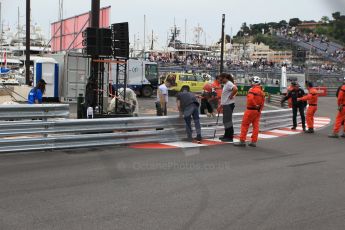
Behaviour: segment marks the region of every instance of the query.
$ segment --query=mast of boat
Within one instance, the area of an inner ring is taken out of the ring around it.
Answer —
[[[136,35],[134,32],[133,40],[134,38],[133,42],[133,46],[132,57],[133,58],[135,54],[136,44]]]
[[[20,36],[20,9],[18,5],[17,14],[18,12],[17,19],[17,25],[18,23],[17,28],[17,38],[19,42]]]
[[[153,31],[152,29],[151,40],[151,45],[150,49],[153,50],[154,48],[154,38]]]
[[[176,23],[175,16],[174,18],[174,36],[173,34],[174,40],[174,57],[176,54],[176,33],[177,35]]]
[[[185,19],[185,48],[184,46],[185,50],[185,61],[187,64],[187,19]]]
[[[143,57],[145,60],[145,55],[146,43],[145,45],[146,41],[146,15],[144,15],[144,32],[143,47]]]
[[[170,43],[169,36],[169,30],[167,33],[167,38],[166,51],[168,51],[169,43]]]

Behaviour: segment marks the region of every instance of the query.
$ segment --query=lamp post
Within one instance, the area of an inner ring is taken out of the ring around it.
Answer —
[[[26,0],[26,57],[25,61],[26,79],[26,84],[29,85],[30,85],[30,18],[31,4],[30,0]]]
[[[222,26],[221,41],[221,58],[220,62],[221,60],[220,67],[220,73],[223,73],[224,69],[224,38],[225,22],[225,14],[223,14],[222,17]]]

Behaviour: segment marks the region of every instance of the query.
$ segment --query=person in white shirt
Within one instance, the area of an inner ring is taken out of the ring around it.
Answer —
[[[168,90],[169,86],[170,88],[170,84],[167,80],[167,82],[164,82],[158,87],[157,92],[157,97],[156,106],[157,116],[167,116],[167,104],[169,99]]]
[[[224,84],[221,99],[221,104],[219,110],[223,110],[223,122],[225,130],[225,131],[224,135],[219,139],[225,142],[233,142],[234,130],[233,125],[232,116],[235,106],[235,97],[238,91],[238,89],[234,82],[233,76],[230,74],[223,73],[219,75],[220,79],[220,81]]]

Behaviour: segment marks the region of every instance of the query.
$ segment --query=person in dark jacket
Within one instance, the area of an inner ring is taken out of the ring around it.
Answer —
[[[193,117],[197,136],[196,139],[198,143],[201,143],[202,138],[201,135],[201,127],[199,115],[199,107],[200,105],[196,97],[193,93],[185,91],[183,91],[177,95],[177,106],[180,113],[180,116],[184,118],[186,126],[187,141],[193,141],[192,134],[192,126],[191,121]]]
[[[289,93],[283,98],[281,102],[282,104],[287,100],[291,98],[292,102],[293,122],[292,130],[296,130],[297,128],[297,115],[298,111],[299,111],[301,118],[303,131],[306,131],[305,117],[305,113],[304,111],[306,107],[306,102],[304,101],[299,101],[296,99],[301,98],[305,95],[305,94],[304,90],[300,88],[298,84],[296,82],[292,82],[291,85],[293,86],[293,90],[289,91]]]

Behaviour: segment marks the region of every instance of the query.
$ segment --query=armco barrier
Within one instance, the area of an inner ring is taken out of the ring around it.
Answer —
[[[0,105],[0,120],[12,120],[35,119],[42,119],[44,120],[52,118],[69,118],[69,105],[65,104],[37,104],[33,105],[25,104],[21,104],[17,105]]]
[[[326,87],[316,87],[317,92],[318,90],[318,95],[321,96],[328,96],[328,88]]]
[[[283,95],[274,94],[270,94],[267,99],[267,102],[271,105],[278,107],[287,108],[288,106],[288,104],[286,100],[282,105],[281,101],[283,97]]]
[[[78,148],[117,145],[122,145],[138,143],[157,142],[166,142],[177,141],[185,137],[185,133],[184,120],[176,116],[171,116],[167,117],[137,117],[127,118],[105,119],[79,120],[71,119],[44,121],[9,121],[0,123],[0,152],[9,152],[39,150],[48,150]],[[290,110],[284,110],[266,111],[263,112],[261,118],[261,130],[263,131],[286,126],[291,119]],[[223,127],[220,121],[216,126],[216,118],[209,118],[201,116],[202,134],[204,138],[212,138],[216,129],[218,135],[222,134]],[[238,133],[241,124],[243,113],[234,113],[233,118],[235,132]],[[223,120],[220,117],[219,121]]]

